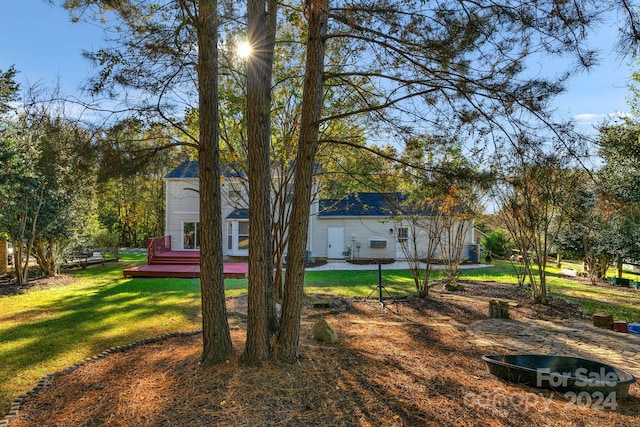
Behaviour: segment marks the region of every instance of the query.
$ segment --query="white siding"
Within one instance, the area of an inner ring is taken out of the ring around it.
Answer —
[[[350,255],[344,258],[392,259],[400,259],[404,256],[399,248],[396,229],[399,224],[387,217],[318,217],[318,204],[316,200],[310,207],[310,218],[308,234],[308,248],[311,258],[320,259],[327,258],[328,244],[327,231],[329,227],[344,228],[344,243],[345,251],[351,249]],[[199,222],[199,206],[198,179],[166,179],[166,235],[171,235],[172,250],[183,250],[182,223],[187,222]],[[223,254],[227,256],[227,216],[237,208],[246,207],[246,195],[237,178],[226,178],[222,184],[222,230]],[[463,261],[468,259],[468,247],[473,241],[473,227],[470,228],[462,256]],[[385,248],[370,248],[370,240],[385,240],[387,243]],[[421,238],[426,239],[423,232],[420,232]],[[442,255],[439,250],[437,256]],[[236,195],[241,191],[241,196]]]
[[[166,226],[165,235],[171,236],[171,245],[173,250],[183,250],[182,231],[182,223],[187,222],[199,222],[199,186],[198,179],[194,178],[174,179],[166,179]],[[245,207],[246,195],[241,184],[230,182],[234,179],[226,179],[222,184],[222,229],[223,255],[227,255],[227,228],[225,218],[237,208]],[[232,193],[231,198],[228,193]]]
[[[396,238],[395,233],[389,232],[393,229],[393,225],[387,218],[327,217],[313,217],[316,219],[312,230],[313,240],[313,245],[311,248],[311,256],[317,258],[326,258],[328,247],[327,230],[329,227],[338,228],[344,228],[345,232],[345,240],[344,244],[345,250],[351,249],[351,254],[347,258],[380,258],[384,259],[395,258],[395,246]],[[388,245],[384,248],[370,248],[370,240],[386,240]]]
[[[172,179],[166,181],[166,212],[167,218],[165,234],[171,237],[171,244],[172,250],[183,250],[182,233],[182,225],[184,221],[193,222],[199,222],[199,203],[198,182],[194,179]]]
[[[398,243],[397,226],[409,226],[405,224],[401,225],[386,217],[365,217],[361,218],[353,217],[322,217],[312,216],[311,221],[312,225],[311,232],[310,249],[312,258],[327,258],[328,244],[327,232],[328,228],[344,228],[345,242],[345,250],[351,248],[351,254],[344,258],[391,259],[401,259],[405,257]],[[473,243],[473,233],[471,229],[466,238],[462,253],[462,261],[469,259],[469,244]],[[370,248],[370,240],[387,240],[386,248]],[[418,241],[426,243],[427,235],[425,231],[418,229]],[[442,251],[440,247],[436,252],[436,258],[442,257]],[[410,229],[409,233],[416,231]],[[421,251],[426,253],[425,248]]]

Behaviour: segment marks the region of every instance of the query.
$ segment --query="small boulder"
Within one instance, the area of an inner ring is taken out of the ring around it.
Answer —
[[[312,328],[314,339],[318,341],[329,343],[335,343],[338,341],[338,337],[337,333],[333,327],[324,319],[321,319],[314,323]]]

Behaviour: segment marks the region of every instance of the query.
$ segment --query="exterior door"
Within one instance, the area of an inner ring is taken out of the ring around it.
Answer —
[[[199,222],[188,222],[184,221],[183,224],[183,250],[200,250],[200,226]]]
[[[344,257],[343,252],[345,251],[344,238],[344,228],[336,228],[328,227],[328,248],[327,257],[331,259],[336,259]]]

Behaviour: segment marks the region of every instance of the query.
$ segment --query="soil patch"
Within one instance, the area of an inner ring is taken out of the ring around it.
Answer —
[[[78,280],[71,276],[61,274],[56,276],[47,278],[41,277],[30,278],[28,283],[24,285],[18,285],[13,276],[7,275],[0,277],[0,296],[4,296],[22,294],[34,290],[67,285]]]
[[[306,304],[302,321],[301,359],[293,364],[267,363],[260,367],[243,366],[236,363],[244,345],[246,297],[228,300],[229,313],[233,321],[234,355],[225,363],[209,369],[200,368],[201,335],[174,337],[143,345],[86,363],[72,372],[60,374],[49,380],[39,393],[25,400],[10,426],[194,426],[477,426],[640,426],[640,391],[637,385],[632,386],[628,400],[619,402],[615,412],[575,406],[562,397],[526,387],[503,382],[490,375],[480,358],[484,349],[474,346],[467,331],[467,324],[487,317],[488,299],[509,300],[513,319],[545,316],[550,319],[584,316],[579,307],[559,299],[553,299],[548,307],[541,309],[528,302],[525,291],[515,286],[496,283],[463,282],[466,292],[450,293],[438,285],[428,300],[412,299],[383,307],[377,302],[353,302],[337,298],[326,308]],[[310,335],[311,326],[319,316],[325,319],[339,332],[340,342],[331,346],[315,342]],[[327,300],[331,296],[323,295],[317,299]]]

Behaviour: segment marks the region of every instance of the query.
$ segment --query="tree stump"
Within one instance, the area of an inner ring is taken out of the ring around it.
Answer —
[[[600,328],[608,329],[612,329],[614,324],[613,315],[602,312],[593,314],[593,325]]]
[[[489,318],[509,319],[509,306],[508,302],[498,301],[494,300],[489,300]]]

